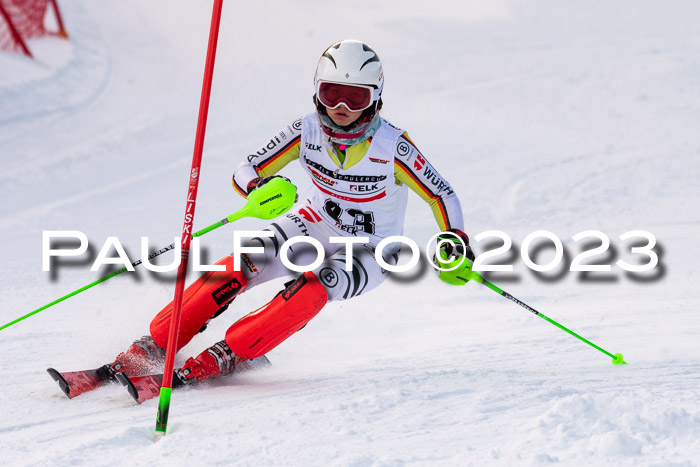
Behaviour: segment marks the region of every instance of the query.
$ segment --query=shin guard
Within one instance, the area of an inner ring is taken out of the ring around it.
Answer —
[[[241,292],[247,284],[247,280],[242,271],[233,271],[233,260],[232,256],[227,256],[216,263],[218,265],[225,265],[227,270],[220,272],[209,271],[186,289],[184,293],[177,345],[178,350],[183,347],[199,332],[218,310],[225,306]],[[170,322],[170,316],[173,309],[172,301],[152,321],[150,327],[151,336],[159,346],[165,348],[167,344]]]
[[[327,301],[327,294],[323,286],[312,272],[306,272],[288,286],[270,302],[259,309],[245,316],[232,325],[227,331],[225,339],[231,350],[239,357],[253,359],[267,353],[305,325],[320,311]]]

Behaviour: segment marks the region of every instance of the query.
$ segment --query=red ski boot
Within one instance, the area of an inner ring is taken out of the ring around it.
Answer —
[[[125,373],[130,376],[134,376],[150,374],[161,372],[164,364],[166,351],[155,343],[154,339],[149,335],[136,340],[125,352],[119,354],[111,366],[112,370],[116,373]]]
[[[190,358],[185,362],[184,366],[175,372],[177,377],[182,383],[187,384],[194,382],[201,382],[208,379],[224,375],[233,372],[239,364],[246,360],[234,355],[225,340],[217,343],[204,351],[194,358]]]

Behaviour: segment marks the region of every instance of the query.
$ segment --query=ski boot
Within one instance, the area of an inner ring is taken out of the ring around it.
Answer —
[[[136,376],[150,374],[162,371],[166,353],[166,350],[157,345],[153,338],[149,335],[136,340],[126,351],[119,354],[111,365],[111,370],[115,373],[125,373],[130,376]]]
[[[236,367],[245,360],[234,354],[224,340],[222,340],[204,351],[194,358],[189,358],[181,368],[174,373],[182,384],[190,384],[194,382],[202,382],[208,379],[228,374],[235,371]]]

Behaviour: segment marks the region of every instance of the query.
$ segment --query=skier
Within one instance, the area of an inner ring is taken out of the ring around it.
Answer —
[[[235,252],[215,263],[226,268],[225,272],[207,272],[185,290],[178,339],[178,351],[206,327],[209,320],[220,315],[239,294],[267,281],[290,274],[280,259],[281,244],[295,236],[311,236],[322,244],[326,259],[317,269],[300,274],[267,304],[235,322],[227,331],[223,339],[186,362],[174,375],[184,384],[230,373],[245,362],[260,358],[308,323],[328,302],[344,300],[369,292],[385,281],[386,273],[375,260],[375,246],[384,238],[402,233],[406,208],[408,187],[428,203],[441,231],[449,231],[464,244],[442,244],[447,256],[469,259],[454,271],[441,273],[439,277],[451,284],[467,283],[460,274],[474,259],[463,225],[461,206],[453,189],[419,151],[406,133],[380,116],[384,79],[381,60],[370,46],[355,40],[343,40],[332,45],[321,55],[314,78],[314,112],[294,121],[277,133],[258,151],[249,155],[234,171],[233,187],[245,198],[254,190],[264,190],[268,182],[290,162],[298,159],[311,181],[308,197],[289,213],[277,219],[265,230],[270,236],[250,239],[247,245],[264,247],[263,253],[241,254],[241,271],[233,269]],[[150,326],[150,334],[136,341],[111,364],[112,372],[136,376],[153,372],[164,360],[172,308],[172,302],[154,318]],[[313,248],[302,248],[298,244],[292,247],[293,263],[301,265],[312,263],[318,252]],[[344,244],[330,242],[329,237],[368,237],[370,242],[354,245],[351,261]],[[384,260],[391,265],[397,264],[399,244],[384,250]],[[346,271],[346,258],[351,262],[352,271]]]

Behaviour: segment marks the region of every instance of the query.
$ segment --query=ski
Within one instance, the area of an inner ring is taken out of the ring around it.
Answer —
[[[133,399],[139,404],[158,396],[162,385],[163,375],[128,376],[123,373],[117,373],[116,378],[127,390]],[[271,363],[264,355],[253,360],[247,360],[238,364],[233,373],[237,374],[253,370],[269,367]],[[198,384],[197,380],[186,384],[184,384],[174,371],[172,382],[172,388],[175,389],[185,386],[190,386]]]
[[[59,372],[53,368],[48,368],[47,371],[51,378],[58,383],[59,387],[66,396],[71,399],[79,395],[115,381],[115,376],[110,364],[108,364],[96,369],[71,372]]]
[[[161,374],[156,375],[134,376],[130,377],[123,373],[118,373],[115,378],[124,386],[126,386],[128,392],[135,401],[139,404],[158,396],[162,385],[163,375]],[[172,388],[175,389],[183,385],[174,373],[172,383]]]

